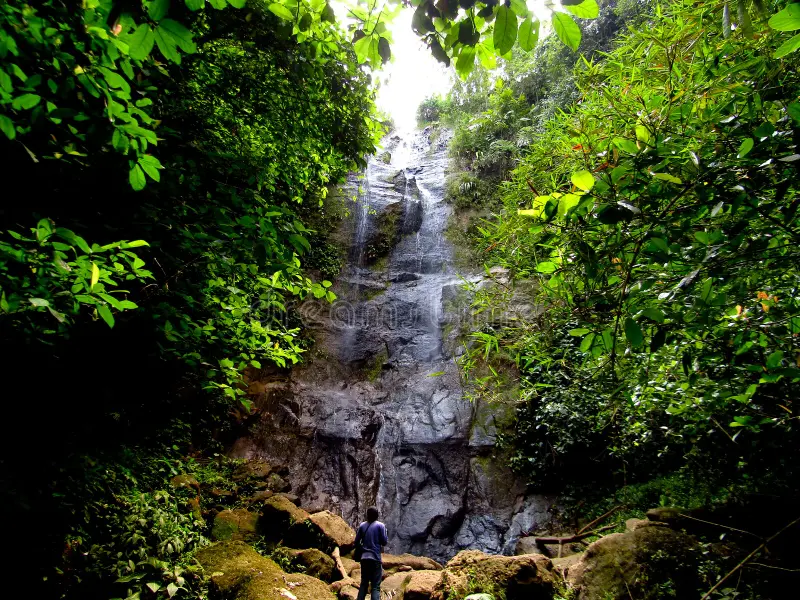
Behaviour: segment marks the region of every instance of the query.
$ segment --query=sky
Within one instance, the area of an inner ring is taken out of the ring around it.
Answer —
[[[416,124],[416,110],[420,103],[426,98],[434,94],[446,95],[452,84],[452,71],[434,59],[427,48],[420,40],[410,27],[414,10],[405,9],[388,26],[394,40],[391,46],[393,59],[379,71],[373,75],[380,83],[377,98],[377,106],[392,119],[397,129],[406,130],[413,129]],[[347,10],[343,3],[335,1],[331,3],[337,15],[342,22],[346,22]]]
[[[394,42],[392,48],[393,60],[385,65],[377,75],[380,82],[377,99],[378,107],[392,118],[398,129],[411,129],[416,125],[416,109],[424,99],[434,94],[445,95],[452,85],[452,71],[434,59],[428,49],[411,29],[411,20],[414,10],[402,10],[389,28],[392,33]]]

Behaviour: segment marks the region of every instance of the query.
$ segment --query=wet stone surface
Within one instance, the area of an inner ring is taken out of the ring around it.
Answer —
[[[453,249],[443,234],[452,208],[443,201],[448,135],[446,131],[433,141],[428,131],[391,136],[385,144],[392,160],[371,159],[363,178],[352,177],[344,193],[358,198],[351,210],[349,263],[333,287],[339,299],[333,306],[310,303],[303,310],[305,323],[314,329],[317,343],[307,363],[293,370],[289,380],[271,387],[260,406],[263,418],[251,437],[240,439],[233,449],[234,456],[265,458],[289,466],[291,491],[299,495],[302,505],[324,507],[356,526],[370,505],[377,505],[390,534],[389,552],[422,554],[444,561],[463,548],[480,548],[493,553],[512,553],[520,533],[545,524],[552,498],[529,496],[509,471],[489,458],[495,438],[491,411],[464,398],[454,352],[464,313],[453,308],[463,280],[453,267]],[[380,214],[402,202],[395,245],[383,260],[365,256],[365,249],[385,221]],[[478,281],[482,275],[464,275]]]

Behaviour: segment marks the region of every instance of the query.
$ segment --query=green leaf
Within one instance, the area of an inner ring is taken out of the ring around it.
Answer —
[[[139,25],[131,35],[127,36],[124,40],[129,46],[129,55],[132,59],[141,61],[146,59],[150,54],[155,43],[155,34],[151,27],[145,23]]]
[[[595,333],[589,333],[582,341],[579,349],[583,352],[588,352],[592,348],[596,335]]]
[[[509,8],[504,5],[499,5],[496,11],[493,39],[494,46],[497,52],[502,55],[510,51],[516,41],[518,28],[517,15]]]
[[[614,145],[624,152],[631,154],[636,154],[639,152],[639,148],[636,143],[629,139],[620,137],[613,138]]]
[[[169,34],[177,46],[186,53],[189,54],[196,52],[197,48],[193,40],[192,32],[179,22],[169,19],[164,19],[160,24],[158,29]]]
[[[525,0],[510,0],[510,7],[513,12],[520,17],[523,18],[527,17],[530,13]]]
[[[115,323],[114,317],[109,308],[107,304],[98,304],[97,307],[97,311],[100,317],[105,321],[109,328],[113,328]]]
[[[149,246],[149,243],[144,240],[136,240],[129,242],[123,242],[120,247],[125,249],[132,248],[145,246]]]
[[[474,46],[467,46],[463,47],[456,63],[456,70],[463,79],[471,72],[474,66],[476,50]]]
[[[537,264],[537,271],[541,273],[551,273],[555,272],[558,268],[556,264],[552,262],[547,261],[541,262]]]
[[[800,49],[800,33],[786,41],[780,46],[776,50],[773,56],[775,58],[781,58]]]
[[[565,217],[581,202],[581,196],[574,194],[566,194],[559,198],[558,209],[558,216]]]
[[[636,348],[641,346],[644,340],[642,331],[640,326],[637,322],[630,318],[626,318],[624,326],[626,337],[631,344],[632,347]]]
[[[575,5],[567,4],[563,4],[563,7],[568,11],[579,18],[594,19],[599,16],[599,7],[596,0],[584,0],[579,4]]]
[[[2,69],[0,69],[0,88],[10,94],[13,90],[13,83],[10,76]]]
[[[90,289],[93,289],[98,282],[99,281],[100,273],[98,266],[93,262],[91,264],[91,278]]]
[[[681,179],[667,173],[657,173],[651,172],[652,177],[661,180],[677,184],[681,184],[683,183]]]
[[[29,301],[33,306],[38,307],[49,307],[49,301],[45,299],[41,298],[29,298]]]
[[[137,164],[130,170],[129,177],[129,181],[131,186],[135,191],[139,191],[143,189],[146,185],[146,181],[144,173],[141,167]]]
[[[769,19],[768,23],[771,28],[780,31],[792,31],[800,29],[800,3],[792,3],[789,4],[782,10],[775,14]]]
[[[353,46],[358,62],[363,63],[368,61],[370,57],[372,41],[373,41],[372,36],[365,36],[356,41]]]
[[[0,129],[6,136],[9,140],[13,140],[16,136],[16,132],[13,121],[5,115],[0,115]]]
[[[155,42],[159,50],[165,59],[180,65],[181,59],[180,53],[177,50],[177,45],[170,34],[159,26],[154,32],[154,36]]]
[[[577,329],[573,329],[568,332],[570,336],[582,336],[590,332],[590,330],[585,328],[575,328]]]
[[[766,365],[768,369],[772,369],[780,367],[782,361],[784,357],[784,352],[780,351],[775,351],[770,354],[767,358]]]
[[[582,34],[580,29],[571,16],[564,13],[554,12],[552,15],[552,22],[554,30],[561,41],[568,47],[574,51],[577,51],[581,41]]]
[[[118,73],[109,69],[101,67],[99,70],[105,80],[110,87],[115,88],[122,89],[123,91],[130,92],[130,86],[123,76]]]
[[[120,129],[116,129],[112,135],[112,145],[115,149],[123,154],[125,154],[129,151],[130,143],[128,138]]]
[[[244,8],[246,5],[247,0],[228,0],[228,3],[235,8],[240,9]]]
[[[523,51],[528,52],[534,48],[538,42],[540,23],[538,19],[533,19],[533,17],[528,17],[519,28],[518,37],[519,46]]]
[[[205,0],[185,0],[185,3],[188,8],[193,11],[199,10],[203,8],[205,4]]]
[[[664,313],[660,310],[653,307],[649,307],[641,311],[641,316],[645,317],[655,322],[663,323],[665,319]]]
[[[796,123],[800,124],[800,102],[793,102],[788,105],[787,110],[788,113],[791,117]]]
[[[651,140],[651,134],[649,129],[643,125],[635,125],[635,133],[637,140],[649,145]]]
[[[488,70],[492,70],[496,68],[496,54],[489,44],[485,43],[480,43],[476,45],[476,52],[481,65]]]
[[[151,155],[144,155],[139,157],[138,163],[147,175],[157,182],[160,181],[160,174],[159,170],[163,168],[159,160],[155,157]]]
[[[743,158],[753,149],[754,145],[754,140],[751,138],[747,138],[743,140],[739,148],[737,156],[739,158]]]
[[[169,9],[170,0],[150,0],[148,8],[148,14],[152,20],[159,21],[165,17]]]
[[[287,21],[294,22],[294,16],[292,12],[286,7],[281,4],[277,3],[271,3],[268,8],[271,12],[280,18]]]
[[[586,192],[590,191],[593,187],[595,183],[595,179],[591,172],[584,170],[573,173],[571,176],[571,181],[574,186]]]
[[[28,110],[36,106],[40,102],[41,98],[39,95],[27,93],[22,95],[15,98],[12,102],[12,108],[16,110]]]

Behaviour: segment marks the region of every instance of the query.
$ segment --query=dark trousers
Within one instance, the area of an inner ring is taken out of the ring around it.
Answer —
[[[361,568],[361,580],[357,600],[365,600],[369,588],[371,587],[371,600],[380,600],[380,590],[382,578],[382,563],[371,559],[365,559],[360,562]]]

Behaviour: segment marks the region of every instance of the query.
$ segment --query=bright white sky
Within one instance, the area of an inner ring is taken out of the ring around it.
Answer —
[[[379,108],[392,118],[397,128],[403,130],[413,129],[416,125],[416,109],[425,98],[435,94],[445,95],[449,90],[456,75],[452,67],[448,68],[434,59],[429,50],[412,30],[411,23],[414,10],[405,7],[389,26],[393,39],[391,47],[393,58],[378,72],[372,75],[381,83],[378,90],[377,103]],[[544,8],[543,0],[527,0],[527,5],[540,19],[549,17],[550,11]],[[343,0],[332,0],[331,4],[340,22],[346,27],[347,21],[347,9]],[[542,38],[549,33],[549,28],[544,25],[540,34]]]
[[[390,26],[393,37],[392,51],[393,60],[385,65],[378,75],[380,83],[377,100],[378,107],[390,116],[398,129],[411,129],[415,127],[417,106],[426,98],[434,94],[446,94],[452,85],[452,71],[434,59],[429,50],[411,29],[411,21],[414,11],[409,9],[404,9]]]
[[[377,100],[378,107],[392,118],[397,128],[404,130],[413,129],[416,124],[416,110],[420,103],[426,98],[434,94],[446,94],[452,85],[452,71],[434,59],[430,52],[411,29],[412,9],[404,9],[389,26],[393,39],[391,47],[393,58],[379,72],[372,74],[380,83]],[[346,23],[347,10],[343,3],[334,0],[331,4],[340,21]]]

